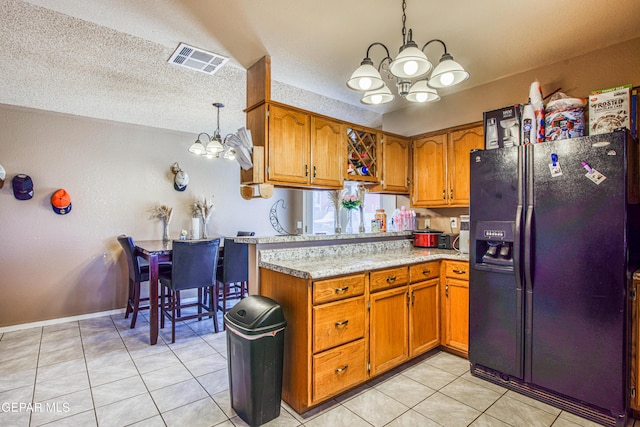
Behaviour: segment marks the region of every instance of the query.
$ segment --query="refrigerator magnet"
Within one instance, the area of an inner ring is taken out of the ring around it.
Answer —
[[[601,184],[606,178],[606,177],[595,169],[591,169],[591,172],[587,172],[585,175],[586,177],[597,185]]]

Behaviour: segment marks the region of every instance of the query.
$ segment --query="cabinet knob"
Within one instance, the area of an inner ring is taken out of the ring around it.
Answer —
[[[453,189],[451,189],[450,192],[450,200],[453,200],[454,198],[453,193]]]
[[[446,189],[443,189],[442,194],[443,201],[444,200],[446,200]]]
[[[391,283],[395,282],[396,278],[396,276],[391,276],[393,277],[387,277],[386,279],[387,283]]]
[[[336,288],[335,287],[335,292],[338,293],[347,291],[349,288],[349,286],[344,286],[346,287]]]
[[[445,296],[448,297],[448,291],[449,287],[448,283],[445,287]]]
[[[457,274],[464,274],[467,272],[464,270],[453,269],[452,271]]]
[[[347,368],[348,370],[349,365],[346,365],[341,368],[336,369],[335,372],[336,373],[340,373],[346,370]]]
[[[347,320],[336,322],[335,321],[335,326],[337,327],[342,326],[346,326],[348,324],[349,320],[347,318]]]
[[[425,276],[430,274],[431,272],[431,270],[430,269],[426,269],[422,271],[422,274],[425,275]]]

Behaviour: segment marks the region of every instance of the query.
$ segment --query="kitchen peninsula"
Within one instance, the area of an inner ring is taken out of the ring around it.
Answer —
[[[413,247],[410,232],[328,236],[315,240],[310,236],[303,246],[290,247],[281,240],[279,248],[264,248],[257,251],[260,283],[259,293],[273,299],[282,306],[286,320],[283,388],[282,397],[292,408],[301,413],[325,401],[438,346],[466,357],[468,328],[468,256],[452,250]],[[299,236],[298,246],[305,236]]]

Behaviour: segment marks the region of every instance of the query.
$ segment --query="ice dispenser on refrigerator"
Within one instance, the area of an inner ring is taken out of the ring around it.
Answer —
[[[513,267],[514,222],[504,221],[479,221],[476,226],[475,233],[475,242],[476,246],[474,263],[476,267],[482,267],[490,269],[494,267]]]

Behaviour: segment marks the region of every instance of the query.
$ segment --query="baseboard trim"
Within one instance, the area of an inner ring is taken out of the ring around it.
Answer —
[[[69,322],[89,319],[119,314],[124,314],[124,307],[123,309],[119,309],[100,312],[86,314],[53,319],[48,320],[14,325],[4,327],[0,327],[0,333],[10,332],[32,328],[47,326]]]

